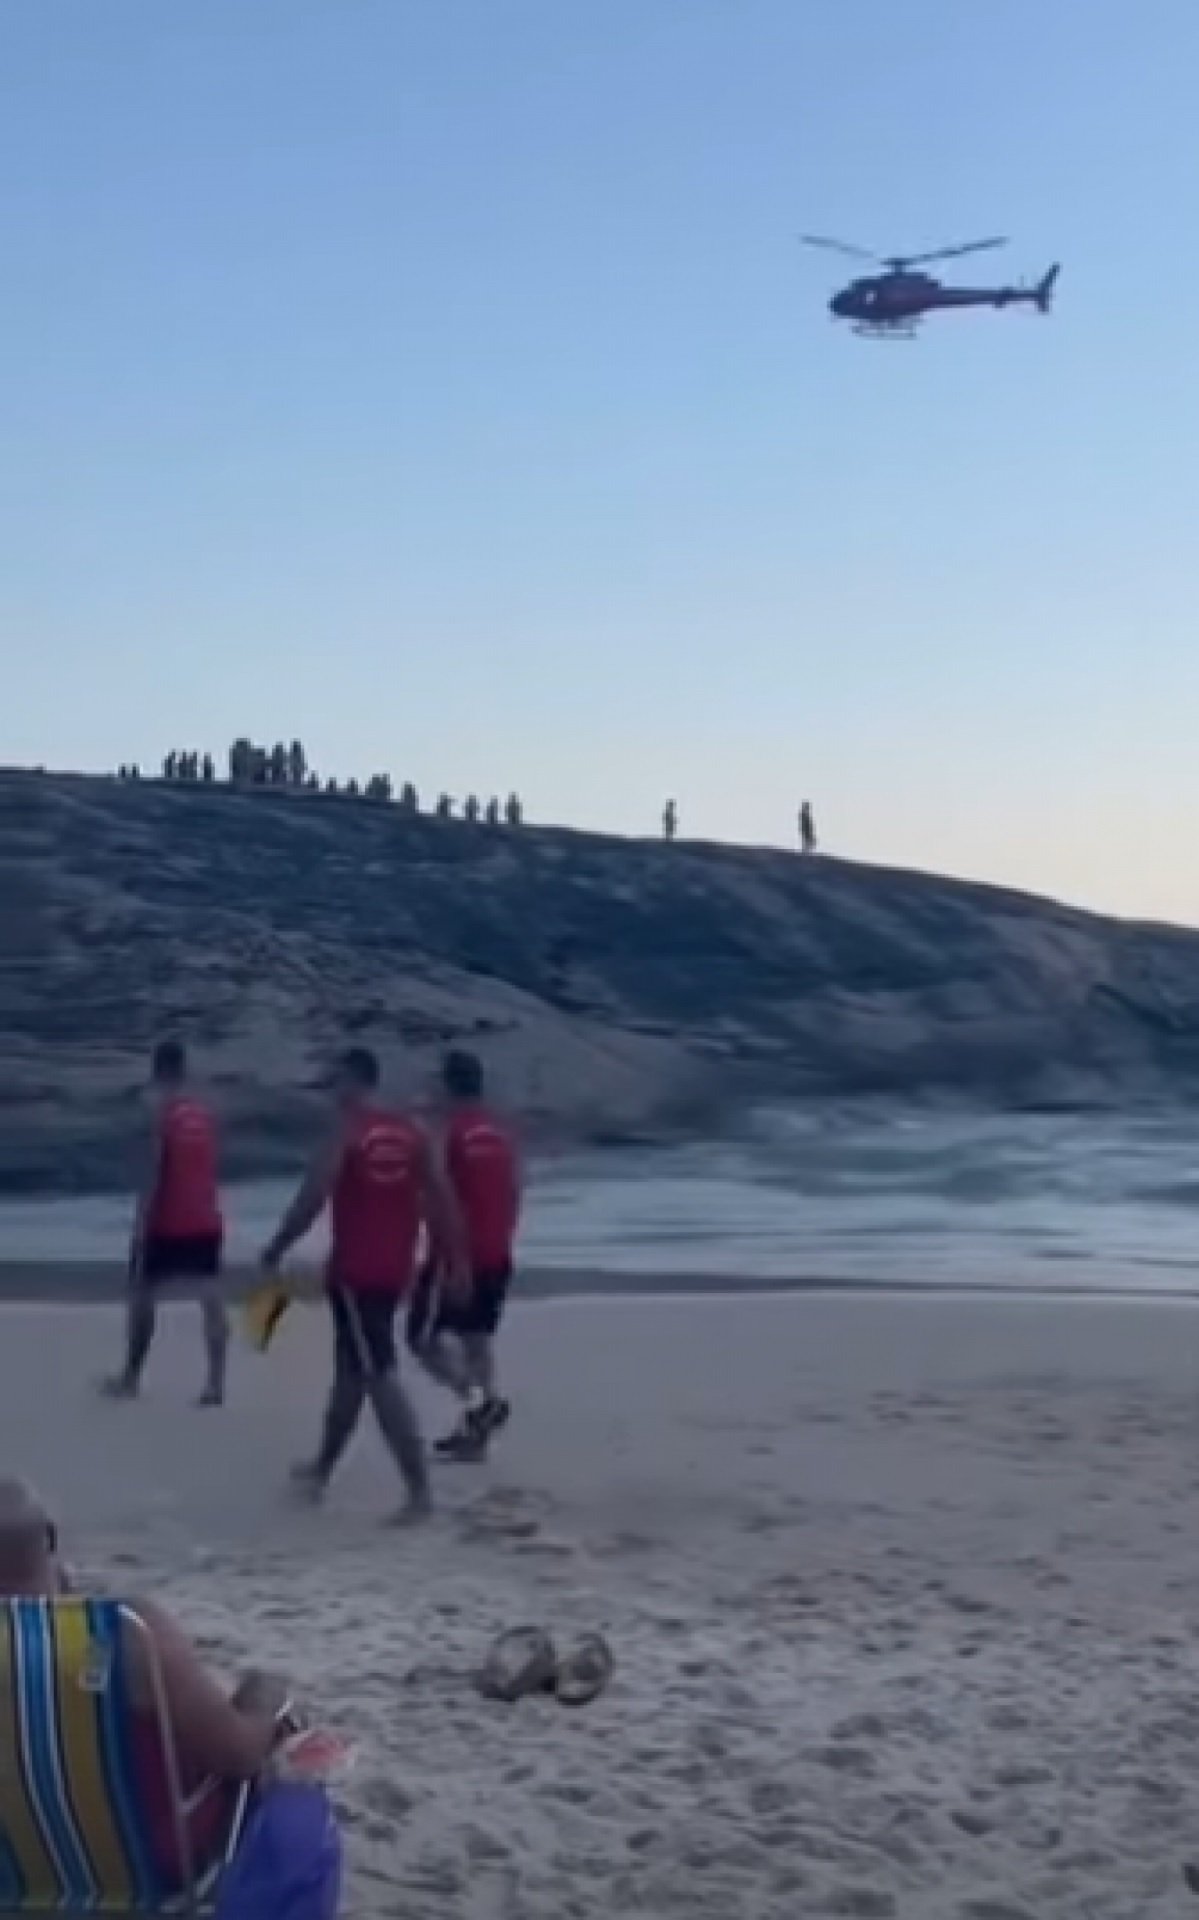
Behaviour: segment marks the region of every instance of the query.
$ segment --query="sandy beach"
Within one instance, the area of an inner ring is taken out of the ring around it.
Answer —
[[[6,1307],[0,1351],[0,1466],[32,1474],[58,1507],[71,1559],[108,1588],[165,1598],[229,1674],[250,1661],[289,1668],[307,1705],[361,1743],[345,1788],[351,1914],[366,1920],[435,1913],[449,1920],[599,1920],[599,1916],[900,1916],[902,1920],[1146,1920],[1195,1910],[1180,1868],[1199,1852],[1195,1733],[1198,1440],[1194,1310],[1181,1304],[816,1295],[792,1299],[539,1303],[513,1312],[506,1346],[516,1418],[490,1468],[446,1470],[440,1518],[420,1536],[381,1528],[394,1488],[375,1436],[366,1431],[323,1513],[293,1511],[281,1490],[288,1462],[309,1445],[328,1360],[320,1310],[296,1311],[267,1359],[238,1355],[230,1407],[217,1416],[193,1411],[197,1334],[186,1307],[171,1315],[140,1406],[101,1404],[90,1383],[113,1359],[119,1324],[111,1308]],[[543,1700],[506,1708],[481,1701],[470,1677],[494,1633],[531,1620],[562,1636],[597,1626],[611,1636],[619,1671],[607,1697],[576,1714]]]

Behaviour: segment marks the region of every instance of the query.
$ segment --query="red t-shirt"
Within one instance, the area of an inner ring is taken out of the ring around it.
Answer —
[[[471,1266],[476,1273],[501,1270],[511,1263],[520,1209],[520,1184],[517,1152],[511,1135],[493,1113],[478,1104],[455,1109],[446,1131],[444,1164],[464,1220]]]
[[[419,1128],[405,1116],[371,1108],[356,1113],[347,1124],[339,1165],[331,1197],[332,1235],[328,1274],[330,1283],[351,1292],[409,1292],[414,1276],[417,1244],[423,1209],[423,1171],[427,1148]]]
[[[171,1239],[198,1238],[221,1235],[223,1226],[218,1188],[218,1139],[215,1118],[206,1103],[187,1093],[167,1100],[159,1111],[157,1124],[158,1162],[156,1180],[146,1213],[146,1232],[152,1236]]]

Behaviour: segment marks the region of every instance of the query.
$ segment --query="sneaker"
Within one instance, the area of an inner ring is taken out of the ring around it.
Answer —
[[[456,1462],[477,1462],[485,1459],[491,1437],[506,1424],[510,1416],[510,1402],[494,1397],[466,1411],[452,1432],[434,1444],[433,1452],[440,1460]]]
[[[467,1417],[472,1431],[488,1439],[503,1428],[508,1422],[511,1412],[510,1402],[498,1396],[493,1396],[475,1409]]]
[[[468,1411],[463,1414],[461,1419],[451,1432],[433,1444],[433,1453],[439,1457],[456,1457],[459,1449],[464,1442],[469,1440],[473,1435],[472,1414]]]

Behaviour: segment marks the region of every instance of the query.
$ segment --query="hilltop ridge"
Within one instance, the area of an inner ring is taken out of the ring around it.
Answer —
[[[313,1123],[314,1085],[331,1048],[351,1035],[376,1045],[408,1092],[423,1082],[442,1044],[463,1038],[485,1053],[501,1094],[538,1126],[600,1137],[712,1124],[714,1113],[754,1098],[881,1094],[1063,1104],[1163,1099],[1199,1083],[1199,933],[1103,918],[1008,890],[768,849],[632,840],[537,827],[495,828],[407,815],[384,803],[315,794],[0,771],[0,1186],[8,1193],[101,1186],[124,1179],[148,1047],[167,1030],[189,1040],[228,1109],[233,1169],[246,1174],[291,1166]]]

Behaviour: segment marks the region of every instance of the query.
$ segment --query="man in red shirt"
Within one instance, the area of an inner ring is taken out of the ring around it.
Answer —
[[[339,1121],[333,1140],[315,1160],[261,1261],[272,1272],[329,1205],[331,1217],[331,1246],[325,1282],[335,1333],[335,1370],[317,1457],[295,1470],[294,1479],[314,1498],[320,1498],[351,1439],[367,1399],[408,1491],[402,1519],[423,1519],[430,1508],[427,1463],[415,1411],[399,1381],[394,1321],[413,1284],[421,1228],[447,1248],[451,1287],[462,1270],[461,1232],[455,1208],[423,1131],[409,1116],[379,1104],[379,1065],[373,1053],[355,1046],[341,1058],[337,1078]]]
[[[444,1253],[433,1237],[408,1319],[407,1343],[430,1375],[458,1397],[464,1410],[459,1425],[435,1448],[442,1457],[457,1460],[484,1459],[490,1438],[509,1419],[509,1404],[496,1390],[495,1344],[513,1274],[513,1250],[521,1203],[521,1178],[518,1154],[510,1132],[484,1102],[484,1075],[481,1061],[472,1053],[454,1050],[443,1061],[442,1082],[449,1109],[442,1147],[445,1171],[464,1224],[470,1267],[470,1289],[458,1298],[444,1288]]]
[[[207,1367],[206,1382],[198,1404],[209,1408],[223,1404],[230,1324],[220,1289],[223,1226],[218,1183],[218,1135],[211,1107],[189,1086],[186,1051],[180,1042],[168,1039],[155,1048],[150,1076],[155,1109],[152,1156],[138,1199],[130,1256],[126,1360],[122,1372],[104,1385],[113,1398],[135,1398],[156,1329],[158,1288],[174,1282],[186,1282],[202,1308]]]

